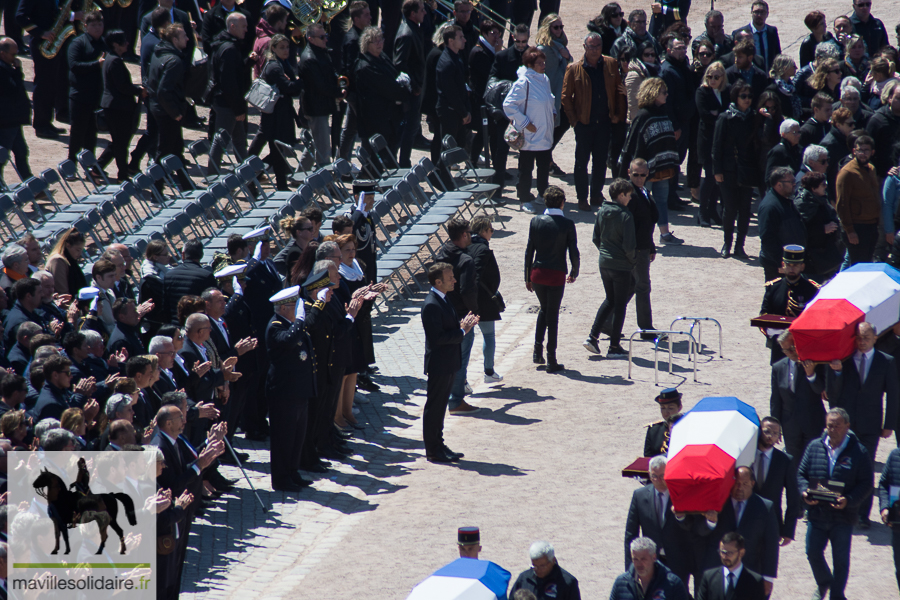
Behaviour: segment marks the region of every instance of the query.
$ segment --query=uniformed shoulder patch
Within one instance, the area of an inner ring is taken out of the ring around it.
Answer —
[[[661,421],[652,422],[645,425],[646,428],[650,428],[654,426],[666,422],[663,420],[659,420]]]
[[[817,289],[819,289],[822,287],[821,284],[818,283],[810,279],[806,279]]]
[[[320,310],[324,310],[326,305],[323,301],[319,300],[317,300],[313,306],[314,307],[319,309]]]
[[[766,282],[765,285],[767,287],[773,285],[779,282],[784,278],[780,277]]]

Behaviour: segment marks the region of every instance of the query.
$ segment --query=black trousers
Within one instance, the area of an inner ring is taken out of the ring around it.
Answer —
[[[183,131],[181,121],[177,121],[167,115],[156,115],[157,134],[156,157],[158,163],[164,157],[171,154],[179,158],[184,165],[183,149],[184,151]],[[184,171],[180,170],[177,174],[180,183],[184,189],[191,189],[190,181]],[[267,369],[259,372],[264,374]]]
[[[453,115],[438,116],[439,128],[439,133],[433,136],[431,148],[432,160],[438,168],[445,186],[449,189],[455,188],[449,171],[443,163],[441,159],[442,143],[443,138],[447,135],[451,135],[460,147],[464,146],[467,134],[467,130],[460,117]]]
[[[508,120],[496,121],[493,119],[489,119],[489,125],[490,147],[492,162],[492,166],[495,170],[493,182],[503,186],[505,185],[505,179],[507,172],[507,163],[509,152],[509,147],[503,137],[509,122]]]
[[[566,285],[556,286],[547,286],[539,284],[532,284],[540,306],[540,310],[538,314],[535,335],[535,346],[542,346],[546,332],[547,338],[547,355],[555,358],[558,337],[559,312]]]
[[[749,228],[752,193],[751,188],[738,185],[735,180],[736,174],[725,174],[725,181],[718,184],[723,199],[724,211],[723,221],[724,243],[730,248],[733,240],[735,223],[737,217],[737,239],[736,248],[742,248]]]
[[[394,41],[401,21],[401,10],[402,0],[381,0],[381,28],[384,34],[385,47],[393,49],[394,45]],[[374,22],[374,13],[373,15],[373,24]]]
[[[308,416],[305,431],[305,437],[301,452],[301,457],[300,462],[303,467],[307,467],[314,466],[319,460],[319,455],[316,445],[317,426],[320,416],[324,411],[324,405],[327,392],[327,377],[324,375],[317,375],[317,396],[308,399],[307,406]],[[321,369],[323,374],[328,368],[317,363],[317,370]]]
[[[22,33],[22,29],[18,24],[16,20],[16,14],[19,3],[17,0],[3,0],[1,1],[4,29],[5,35],[15,41],[20,52],[24,50],[24,45]]]
[[[68,70],[66,52],[68,41],[54,58],[48,59],[41,54],[39,48],[42,38],[32,38],[31,49],[34,72],[34,85],[32,99],[34,111],[33,120],[33,127],[37,130],[45,129],[51,126],[55,109],[58,121],[62,117],[68,119],[69,108],[68,103]]]
[[[613,315],[612,328],[609,333],[611,346],[619,345],[621,338],[629,296],[632,286],[633,271],[624,271],[600,267],[600,273],[606,296],[597,311],[590,333],[591,338],[597,339],[601,329],[609,315]]]
[[[276,186],[279,191],[288,191],[287,176],[289,167],[275,145],[274,139],[268,141],[258,130],[248,149],[248,155],[258,155],[264,146],[268,143],[269,153],[264,160],[272,166],[276,179]]]
[[[252,396],[247,399],[241,418],[242,430],[256,434],[266,433],[266,416],[268,412],[268,404],[266,390],[266,376],[270,363],[263,340],[259,339],[257,350],[257,373],[261,374],[257,382],[255,390],[250,392]]]
[[[700,186],[700,202],[699,215],[701,219],[707,221],[719,220],[718,202],[719,198],[719,190],[712,170],[712,160],[711,155],[705,155],[703,160],[705,175]]]
[[[559,125],[555,126],[553,136],[553,142],[551,150],[555,149],[559,142],[567,131],[570,129],[571,125],[568,120],[566,113],[561,110],[560,115],[560,121]]]
[[[284,397],[280,396],[269,401],[269,410],[272,421],[270,430],[271,466],[271,480],[274,486],[292,483],[292,477],[300,467],[300,461],[306,429],[308,399],[292,396]]]
[[[145,132],[139,139],[131,153],[130,158],[130,166],[139,170],[142,159],[147,155],[155,158],[157,146],[158,136],[157,120],[149,109],[146,112],[147,123]]]
[[[547,15],[554,13],[558,14],[560,9],[560,0],[539,0],[540,17],[539,15],[538,26],[542,22]]]
[[[599,204],[603,197],[602,192],[605,181],[607,165],[607,156],[610,144],[610,126],[608,118],[605,122],[601,122],[588,124],[576,123],[574,127],[575,131],[575,157],[574,174],[577,202],[587,202],[589,196],[591,203]],[[591,162],[591,173],[589,178],[588,171],[588,162]]]
[[[95,151],[97,138],[97,129],[95,111],[97,106],[70,100],[70,117],[71,121],[68,156],[69,160],[77,161],[78,152],[85,150]]]
[[[442,453],[444,444],[443,433],[444,418],[446,413],[449,398],[456,372],[448,373],[429,373],[427,377],[427,397],[423,413],[423,438],[427,455],[434,455]]]
[[[609,169],[615,174],[619,158],[626,139],[628,126],[624,121],[619,123],[610,124],[610,141],[609,152],[607,162]]]
[[[124,180],[128,178],[128,152],[133,134],[134,116],[134,110],[119,110],[106,108],[104,114],[112,141],[97,158],[99,163],[104,169],[114,157],[116,163],[119,180]]]
[[[228,403],[225,405],[223,413],[227,426],[227,432],[226,436],[228,440],[233,439],[234,434],[241,420],[245,407],[249,398],[255,393],[258,386],[258,380],[257,373],[245,373],[239,380],[230,384],[230,394]]]
[[[764,263],[761,259],[760,263],[764,270],[764,281],[767,282],[780,277],[779,268],[780,270],[780,264],[765,262]],[[781,346],[776,345],[779,351]]]
[[[858,439],[866,449],[872,464],[874,466],[879,442],[880,438],[880,434],[857,434]],[[859,516],[862,518],[869,518],[873,503],[874,494],[877,490],[873,488],[862,502],[859,509]],[[876,520],[880,521],[880,517]]]
[[[842,238],[849,254],[851,266],[863,262],[872,262],[876,244],[878,240],[877,224],[864,224],[854,223],[853,226],[858,238],[859,244],[850,244],[846,232],[842,231]]]
[[[699,124],[699,116],[695,115],[691,120],[689,126],[688,158],[687,173],[687,179],[688,187],[693,189],[700,187],[702,168],[700,161],[699,152],[697,148],[697,144]]]
[[[552,159],[552,150],[548,149],[539,151],[519,150],[517,195],[520,202],[529,202],[531,198],[532,173],[537,162],[537,191],[539,196],[543,195],[549,185],[549,172]]]

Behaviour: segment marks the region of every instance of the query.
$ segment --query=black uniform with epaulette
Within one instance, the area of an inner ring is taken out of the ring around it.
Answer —
[[[765,283],[766,289],[759,314],[766,314],[795,317],[799,316],[809,302],[815,297],[818,292],[820,285],[801,274],[797,280],[791,283],[785,275]],[[794,245],[789,245],[784,247],[783,262],[788,263],[804,263],[805,250],[802,246]],[[776,337],[767,336],[767,345],[771,350],[771,365],[785,356]]]
[[[272,306],[268,299],[283,288],[281,280],[270,260],[261,261],[254,259],[250,259],[247,266],[244,299],[249,308],[254,328],[260,333],[265,332],[273,313]],[[265,439],[267,405],[264,378],[260,377],[255,397],[246,405],[242,421],[244,429],[255,439]],[[260,335],[256,353],[257,363],[257,373],[267,373],[269,362],[264,337]]]
[[[669,427],[665,419],[647,425],[648,429],[645,439],[644,452],[644,457],[650,457],[667,454],[669,441]],[[678,403],[680,411],[682,395],[676,388],[666,388],[654,400],[660,405],[674,403]]]
[[[306,330],[308,318],[320,309],[312,305],[304,319],[290,320],[277,314],[271,318],[266,331],[266,345],[269,356],[269,367],[266,378],[266,389],[271,417],[271,480],[274,488],[290,490],[307,483],[299,478],[300,459],[307,425],[308,403],[316,394],[315,362],[312,342]],[[297,297],[289,295],[294,288],[280,292],[293,305]],[[294,291],[299,295],[299,287]]]
[[[249,397],[258,387],[259,374],[256,369],[258,361],[257,357],[258,347],[239,356],[235,371],[242,373],[242,377],[229,385],[231,390],[228,404],[225,407],[225,417],[228,424],[227,438],[231,440],[241,415]],[[235,293],[228,301],[223,318],[228,330],[230,340],[232,344],[249,337],[260,337],[253,325],[250,309],[241,293]]]

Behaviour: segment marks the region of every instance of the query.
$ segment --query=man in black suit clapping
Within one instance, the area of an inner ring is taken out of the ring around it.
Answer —
[[[766,596],[761,576],[743,565],[742,560],[745,553],[743,536],[736,532],[728,532],[719,542],[718,551],[722,566],[707,570],[702,577],[696,596],[697,600],[763,600]]]
[[[460,321],[452,305],[446,300],[446,294],[452,291],[456,282],[452,266],[447,263],[439,262],[429,268],[428,277],[432,287],[423,305],[421,316],[426,337],[424,366],[427,379],[427,397],[423,417],[423,434],[427,459],[431,462],[445,463],[458,461],[463,455],[452,451],[443,443],[443,424],[451,389],[456,373],[461,366],[461,343],[464,337],[478,322],[478,317],[470,312]]]

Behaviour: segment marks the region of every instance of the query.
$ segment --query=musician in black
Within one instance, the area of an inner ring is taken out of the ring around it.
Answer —
[[[99,11],[92,11],[84,15],[83,21],[85,32],[74,39],[68,47],[69,99],[69,111],[71,120],[68,159],[76,161],[81,150],[95,151],[97,132],[95,112],[99,107],[103,92],[103,78],[102,69],[107,51],[106,45],[102,38],[104,27],[103,17]]]
[[[41,46],[46,42],[53,42],[56,37],[53,31],[55,25],[66,18],[64,10],[71,11],[71,5],[55,0],[22,0],[19,4],[16,16],[17,23],[31,35],[31,55],[34,62],[34,87],[32,101],[34,106],[33,127],[38,138],[55,139],[66,130],[52,125],[54,109],[59,122],[69,123],[68,90],[68,73],[65,41],[50,58],[41,53]],[[77,26],[83,15],[79,9],[71,13],[72,25]]]

